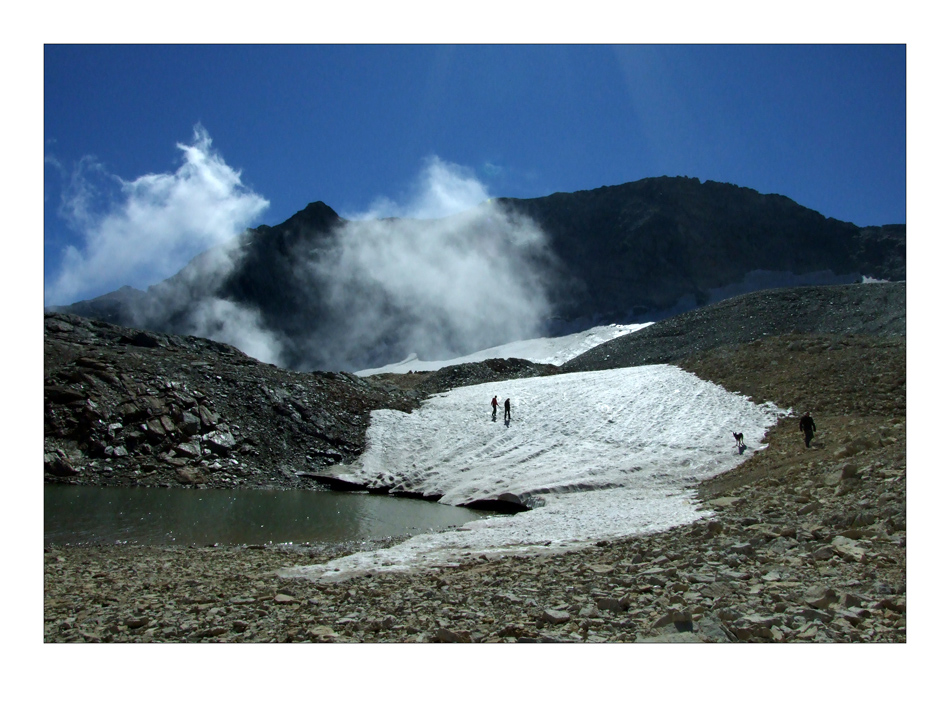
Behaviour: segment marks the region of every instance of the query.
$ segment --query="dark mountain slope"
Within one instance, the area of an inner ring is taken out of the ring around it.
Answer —
[[[659,319],[655,313],[670,309],[690,296],[700,305],[732,295],[723,288],[733,285],[759,286],[747,276],[754,271],[786,272],[802,276],[826,273],[859,281],[862,275],[894,281],[905,279],[905,225],[864,228],[823,216],[784,197],[724,183],[687,178],[651,178],[616,186],[526,200],[506,199],[499,201],[536,220],[549,235],[555,254],[581,284],[576,297],[561,301],[560,314],[567,318],[600,316],[612,322]]]
[[[667,319],[597,346],[561,366],[561,372],[578,372],[640,365],[676,362],[685,357],[724,346],[735,346],[769,337],[790,334],[906,336],[906,283],[890,283],[803,287],[760,291],[739,296]]]
[[[863,228],[825,217],[784,197],[717,182],[661,177],[609,187],[526,200],[502,199],[491,201],[515,215],[530,217],[546,234],[551,254],[531,260],[536,274],[546,281],[553,309],[545,334],[562,334],[604,323],[654,320],[755,289],[858,281],[862,276],[901,281],[905,276],[905,225]],[[200,256],[175,276],[141,293],[128,288],[58,310],[124,325],[177,334],[196,334],[237,343],[207,311],[207,303],[221,301],[248,311],[267,334],[280,345],[283,365],[296,369],[356,369],[379,366],[424,350],[411,348],[412,331],[422,324],[415,311],[365,279],[345,289],[351,299],[341,300],[320,283],[320,271],[341,253],[339,229],[358,239],[368,223],[343,220],[324,203],[315,202],[280,225],[249,230],[235,251],[212,250]],[[439,221],[386,220],[410,236],[431,233]],[[369,318],[375,328],[367,341],[361,339]],[[355,310],[373,310],[357,322]],[[350,349],[343,357],[339,348],[345,339]],[[473,315],[481,314],[476,304],[469,306]]]

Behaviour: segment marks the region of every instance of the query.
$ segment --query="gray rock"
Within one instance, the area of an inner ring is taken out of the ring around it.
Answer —
[[[809,588],[805,593],[803,599],[808,606],[817,609],[827,609],[832,603],[837,601],[838,597],[834,590],[820,585]]]
[[[839,597],[839,604],[843,607],[847,608],[858,607],[865,601],[852,593],[846,592]]]
[[[599,610],[605,610],[615,612],[619,612],[623,611],[627,608],[621,600],[615,598],[605,597],[596,599],[596,605]]]
[[[746,615],[735,620],[729,628],[739,641],[746,641],[753,638],[772,640],[774,637],[772,630],[774,626],[781,624],[782,620],[779,616]]]
[[[210,450],[217,455],[222,455],[226,454],[235,447],[236,442],[233,436],[230,432],[223,432],[215,431],[202,436],[202,439]]]
[[[637,643],[700,643],[703,641],[696,633],[690,632],[671,632],[652,636],[648,636],[638,635],[635,641]]]
[[[181,431],[187,436],[192,436],[197,434],[200,430],[200,419],[195,415],[189,411],[184,411],[182,415],[182,421],[180,427]]]
[[[471,642],[470,636],[465,633],[458,633],[444,627],[440,627],[437,632],[435,639],[436,642],[449,643],[466,643]]]
[[[219,415],[211,411],[204,405],[199,405],[198,410],[199,417],[202,428],[206,430],[214,428],[219,419]]]
[[[679,630],[692,630],[692,617],[691,612],[675,609],[669,611],[654,622],[652,626],[653,629],[660,629],[673,624]]]
[[[178,456],[193,458],[201,456],[201,447],[199,443],[195,441],[189,441],[177,445],[174,450]]]
[[[853,463],[847,463],[843,468],[841,472],[840,477],[842,481],[848,479],[858,478],[858,466]]]
[[[44,454],[44,470],[52,475],[59,477],[68,477],[78,475],[78,472],[62,450],[58,449],[52,452]]]
[[[851,624],[857,624],[863,619],[869,616],[870,612],[866,609],[855,607],[849,607],[849,608],[838,610],[836,614]]]
[[[829,612],[812,608],[805,608],[796,613],[807,621],[815,621],[817,620],[826,623],[831,621],[833,617],[833,614]]]
[[[741,571],[725,568],[720,571],[720,576],[723,578],[736,581],[740,581],[749,580],[752,576],[750,572],[746,571]]]
[[[560,625],[570,621],[571,616],[570,613],[562,610],[557,610],[550,609],[545,610],[541,618],[543,621],[551,624]]]
[[[712,617],[704,617],[693,623],[693,631],[702,641],[713,642],[734,642],[737,638]]]
[[[859,546],[852,540],[843,536],[837,536],[831,541],[831,546],[837,554],[847,561],[861,563],[865,562],[867,551],[865,548]]]

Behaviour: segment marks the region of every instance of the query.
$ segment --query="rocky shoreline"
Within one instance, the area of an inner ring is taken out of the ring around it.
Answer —
[[[458,386],[557,372],[557,367],[520,360],[493,360],[409,375],[361,377],[348,373],[290,371],[260,362],[231,346],[209,340],[142,331],[60,313],[46,313],[44,323],[44,482],[77,485],[209,488],[324,488],[316,472],[331,464],[356,460],[363,449],[372,409],[384,408],[410,412],[428,396]]]
[[[652,536],[599,542],[582,550],[547,556],[473,559],[452,567],[406,574],[377,574],[334,583],[287,577],[288,568],[328,561],[346,551],[274,547],[47,547],[44,553],[44,642],[906,642],[906,348],[904,338],[830,335],[787,335],[699,353],[680,362],[682,367],[731,389],[802,412],[806,405],[819,425],[814,447],[805,449],[794,419],[784,419],[767,436],[768,448],[699,487],[697,497],[710,517]]]

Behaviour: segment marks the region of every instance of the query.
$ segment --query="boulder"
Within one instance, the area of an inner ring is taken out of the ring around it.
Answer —
[[[211,411],[204,405],[199,405],[198,409],[198,413],[201,425],[203,429],[212,429],[218,422],[219,418],[218,414]]]
[[[225,455],[236,446],[236,441],[231,433],[215,431],[204,435],[202,439],[212,453],[219,455]]]
[[[830,545],[838,555],[846,561],[862,563],[865,561],[867,552],[865,548],[859,546],[852,540],[843,536],[836,536],[832,541]]]
[[[44,470],[50,474],[59,477],[68,477],[78,475],[78,471],[73,466],[65,454],[60,449],[44,454]]]
[[[179,456],[192,458],[201,456],[201,447],[199,443],[195,441],[188,441],[177,445],[174,449],[175,453]]]
[[[447,643],[466,643],[471,642],[470,636],[464,632],[458,633],[443,627],[440,627],[437,632],[435,639],[436,642]]]
[[[125,423],[133,423],[145,420],[148,416],[148,411],[131,401],[126,401],[117,408],[117,411]]]
[[[565,624],[569,621],[571,617],[570,613],[562,610],[546,609],[541,618],[544,622],[557,625]]]
[[[672,625],[679,631],[692,631],[692,616],[690,612],[676,609],[671,609],[654,622],[652,626],[653,629],[660,629]]]
[[[50,402],[63,404],[77,403],[86,400],[86,393],[58,386],[46,386],[44,389],[44,397]]]
[[[754,553],[754,548],[750,542],[739,542],[730,547],[730,552],[740,555],[749,556]]]
[[[847,479],[851,479],[858,478],[858,466],[853,463],[847,463],[843,468],[840,475],[840,479],[843,481]]]
[[[732,624],[730,628],[733,633],[740,641],[745,641],[754,637],[769,640],[774,638],[772,628],[782,623],[781,617],[770,615],[746,615],[735,620]]]
[[[150,348],[159,347],[160,343],[158,337],[143,331],[138,331],[134,334],[121,336],[120,340],[121,342],[135,346]]]
[[[833,602],[837,601],[837,595],[834,590],[820,585],[809,588],[805,593],[803,599],[808,606],[817,609],[827,609]]]
[[[182,419],[180,427],[182,432],[189,437],[197,434],[200,430],[201,422],[199,417],[189,411],[184,411],[182,414]]]
[[[596,605],[599,610],[604,610],[614,612],[621,612],[628,608],[621,600],[609,597],[601,597],[596,600]]]
[[[153,442],[158,442],[165,438],[167,432],[159,419],[153,418],[146,423],[146,433],[149,439]]]

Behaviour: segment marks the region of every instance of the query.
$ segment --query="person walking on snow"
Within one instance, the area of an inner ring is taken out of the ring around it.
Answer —
[[[806,412],[800,420],[799,429],[804,433],[805,439],[805,444],[806,448],[810,448],[810,443],[816,430],[816,425],[809,412]]]
[[[504,403],[504,418],[506,421],[511,419],[511,408],[510,399],[506,399]]]
[[[492,420],[495,421],[496,419],[497,409],[498,405],[497,396],[494,396],[491,401],[492,411]]]

